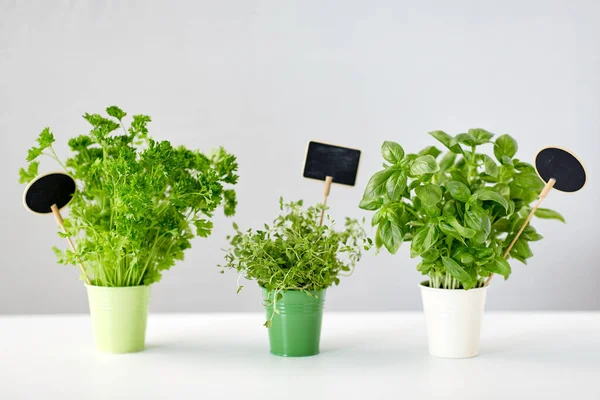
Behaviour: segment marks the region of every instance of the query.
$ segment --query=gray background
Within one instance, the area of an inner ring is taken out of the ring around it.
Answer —
[[[527,267],[513,261],[513,274],[508,281],[495,280],[488,296],[488,309],[600,310],[597,185],[600,115],[600,1],[340,1],[80,1],[0,1],[0,115],[2,183],[1,217],[0,313],[85,312],[88,302],[75,268],[56,265],[51,245],[65,245],[56,235],[53,218],[29,215],[20,204],[23,187],[16,182],[18,169],[40,129],[49,125],[59,140],[58,152],[65,156],[67,139],[88,129],[80,115],[117,104],[128,112],[152,115],[151,134],[157,138],[207,150],[221,144],[239,157],[241,177],[238,188],[239,208],[235,220],[243,227],[258,227],[276,216],[278,197],[320,202],[322,185],[301,177],[305,145],[311,138],[364,150],[356,188],[333,186],[330,202],[334,218],[370,216],[357,208],[365,184],[381,163],[379,148],[383,140],[395,140],[413,152],[434,142],[425,132],[439,128],[454,134],[475,126],[517,137],[522,159],[532,160],[538,148],[555,143],[573,149],[586,162],[591,181],[580,194],[552,193],[545,204],[562,212],[569,224],[541,220],[534,223],[546,239],[533,245],[536,254]],[[197,240],[184,261],[165,274],[163,281],[153,287],[152,311],[259,311],[259,289],[251,283],[237,296],[235,273],[219,274],[217,268],[232,220],[219,216],[212,237]],[[396,256],[368,254],[353,275],[328,292],[329,310],[413,310],[420,309],[419,276],[405,246]],[[41,170],[57,169],[49,159]]]

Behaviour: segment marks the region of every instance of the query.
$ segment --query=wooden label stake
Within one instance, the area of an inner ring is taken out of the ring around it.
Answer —
[[[542,180],[547,183],[541,192],[538,200],[534,206],[523,224],[505,251],[503,257],[507,259],[511,250],[527,226],[542,202],[553,188],[560,191],[569,192],[574,192],[580,190],[585,184],[587,176],[583,165],[575,155],[564,149],[555,147],[548,147],[543,149],[537,154],[535,162],[536,171]],[[486,281],[484,286],[488,286],[495,274],[491,274]]]
[[[323,205],[326,206],[328,197],[330,193],[330,190],[333,179],[331,176],[327,176],[325,180],[324,193]],[[324,218],[325,212],[325,207],[321,212],[320,221],[319,226],[322,226]]]
[[[58,225],[61,229],[63,233],[67,233],[60,210],[70,202],[76,189],[76,184],[72,177],[62,172],[56,172],[38,176],[26,187],[23,198],[25,208],[31,212],[37,214],[45,214],[52,213]],[[91,284],[90,280],[86,273],[83,265],[78,262],[78,266],[82,273],[87,284]],[[76,253],[75,245],[69,236],[66,239],[71,250]]]

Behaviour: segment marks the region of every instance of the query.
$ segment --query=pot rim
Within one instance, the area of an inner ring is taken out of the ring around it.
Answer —
[[[322,292],[327,290],[327,288],[323,288],[325,289],[313,290],[309,290],[289,289],[282,289],[278,291],[282,292]],[[275,290],[269,290],[264,287],[265,286],[259,285],[258,285],[261,290],[265,290],[269,292],[273,292]]]
[[[464,289],[450,289],[436,288],[432,288],[426,285],[424,285],[429,283],[428,279],[427,281],[420,282],[419,286],[422,290],[423,289],[431,291],[441,291],[450,293],[451,292],[457,293],[460,292],[474,292],[487,289],[487,285],[479,288],[473,288],[468,290]]]
[[[151,286],[149,285],[125,286],[112,287],[110,286],[101,286],[84,283],[85,288],[91,288],[103,290],[130,290],[137,289],[148,288]]]

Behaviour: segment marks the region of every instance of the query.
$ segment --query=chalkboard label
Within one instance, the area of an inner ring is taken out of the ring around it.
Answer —
[[[579,190],[586,184],[586,173],[584,167],[577,157],[564,149],[553,147],[548,147],[541,150],[536,157],[535,162],[536,169],[541,179],[547,182],[554,177],[555,181],[553,188],[560,191],[567,192],[574,192]]]
[[[309,142],[303,175],[306,178],[325,180],[327,176],[331,176],[334,183],[337,183],[351,186],[355,185],[361,153],[360,150],[353,149],[337,146],[312,141]]]
[[[24,197],[24,204],[27,209],[35,213],[43,214],[52,212],[51,206],[55,205],[60,209],[68,204],[71,200],[76,189],[76,184],[72,177],[64,173],[57,172],[38,176],[30,183],[25,190]]]

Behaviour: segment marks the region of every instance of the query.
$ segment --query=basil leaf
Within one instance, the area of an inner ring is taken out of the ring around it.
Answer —
[[[452,140],[451,138],[450,145],[452,146],[456,144],[456,143],[460,143],[469,146],[476,146],[478,143],[476,139],[471,135],[467,133],[463,133],[456,135]]]
[[[467,290],[471,288],[476,285],[476,280],[462,267],[454,260],[449,257],[442,257],[442,262],[444,266],[451,276],[458,280],[463,286]]]
[[[467,238],[471,238],[476,235],[476,231],[472,229],[465,227],[463,227],[457,219],[453,216],[448,216],[444,219],[463,237]]]
[[[392,164],[397,164],[401,162],[404,157],[405,153],[402,147],[398,143],[389,141],[385,141],[382,145],[381,152],[382,155],[385,160]]]
[[[439,221],[438,226],[443,233],[447,236],[451,237],[458,240],[464,245],[466,244],[463,237],[449,224],[446,221],[443,220]]]
[[[434,224],[429,223],[418,230],[415,234],[412,240],[411,247],[411,257],[415,257],[420,255],[425,252],[430,248],[437,242],[439,235],[437,229]]]
[[[383,200],[380,196],[375,198],[364,198],[361,200],[359,204],[359,208],[372,211],[377,210],[383,205]]]
[[[364,192],[363,199],[368,199],[377,197],[383,195],[386,191],[386,183],[389,178],[395,171],[391,169],[385,169],[374,174],[369,181],[366,187]]]
[[[462,148],[457,144],[452,145],[450,142],[451,142],[452,138],[453,137],[449,135],[442,131],[434,131],[428,133],[441,143],[451,151],[454,153],[458,154],[462,154],[463,152]]]
[[[493,201],[499,204],[508,212],[509,210],[509,205],[507,200],[501,195],[492,189],[485,188],[477,191],[471,196],[471,200]]]
[[[400,200],[401,197],[406,188],[407,184],[407,177],[403,171],[395,171],[388,179],[386,184],[387,194],[390,199],[395,201]]]
[[[434,146],[430,146],[417,153],[421,156],[430,155],[435,158],[437,158],[441,152],[439,149]]]
[[[506,280],[511,273],[511,269],[510,265],[503,257],[497,257],[488,263],[483,265],[483,268],[491,272],[503,276]]]
[[[428,184],[423,186],[419,186],[415,188],[415,193],[417,197],[421,200],[424,205],[434,205],[438,203],[442,198],[442,192],[440,187],[436,185],[432,184]]]
[[[505,134],[497,138],[494,145],[494,154],[499,161],[504,164],[507,163],[502,159],[505,157],[512,159],[518,150],[518,146],[516,140],[509,135]]]
[[[471,193],[468,187],[464,183],[456,181],[448,181],[445,186],[448,190],[453,198],[460,201],[466,202],[470,199]]]
[[[442,211],[442,215],[447,217],[448,216],[456,216],[458,213],[456,205],[456,201],[452,199],[447,201],[446,202],[443,207]]]
[[[510,256],[520,261],[524,264],[527,264],[526,260],[533,256],[531,249],[527,241],[521,236],[517,241],[513,247],[510,252]]]
[[[423,274],[427,274],[434,266],[434,264],[432,263],[427,263],[423,261],[417,265],[417,271],[421,272]]]
[[[494,160],[489,156],[485,154],[482,154],[481,157],[483,161],[484,165],[484,172],[489,175],[494,177],[498,177],[499,171],[498,166]]]
[[[489,216],[480,208],[472,207],[467,211],[465,212],[464,223],[470,228],[475,230],[477,234],[480,234],[476,241],[480,243],[486,240],[491,230],[491,224]]]
[[[458,261],[462,264],[467,266],[472,264],[473,263],[475,259],[467,247],[460,247],[455,250],[455,251],[451,258],[453,258]]]
[[[468,133],[475,138],[478,144],[482,144],[489,143],[491,138],[495,135],[483,129],[477,128],[475,129],[469,129]]]
[[[449,169],[449,168],[453,166],[456,158],[456,154],[452,152],[447,152],[442,158],[439,163],[439,166],[441,171],[445,171]]]
[[[535,216],[539,218],[548,219],[555,219],[560,221],[564,223],[566,222],[563,216],[559,213],[550,209],[542,208],[538,208],[535,212]]]
[[[388,220],[385,220],[379,224],[377,235],[379,236],[381,242],[391,254],[395,254],[399,248],[401,244],[403,239],[403,235],[401,229],[397,225],[393,223]]]
[[[414,160],[411,166],[410,170],[412,175],[418,176],[439,171],[439,167],[436,162],[434,157],[430,155],[421,156]]]

